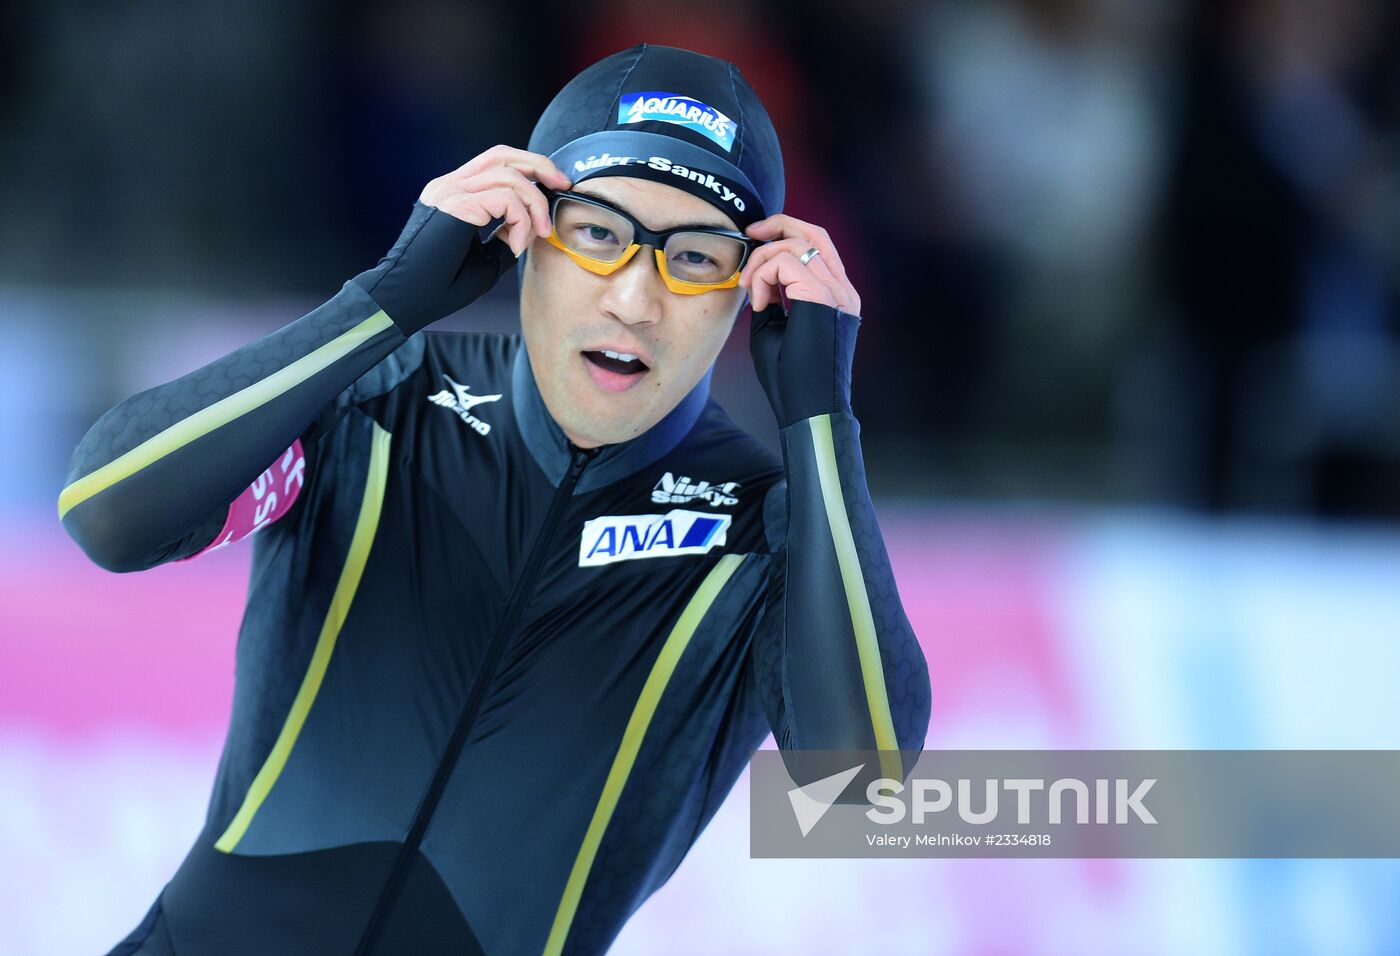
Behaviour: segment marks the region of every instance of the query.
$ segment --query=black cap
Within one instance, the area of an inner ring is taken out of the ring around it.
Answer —
[[[741,228],[781,211],[785,192],[781,146],[766,110],[736,66],[724,60],[673,47],[640,44],[596,62],[574,77],[555,97],[537,122],[527,149],[546,155],[575,182],[596,176],[621,175],[652,180],[690,192],[724,211]]]

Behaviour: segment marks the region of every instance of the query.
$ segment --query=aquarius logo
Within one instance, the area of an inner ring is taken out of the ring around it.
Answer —
[[[618,122],[625,125],[646,121],[656,121],[670,123],[691,129],[707,137],[728,151],[732,151],[737,129],[735,121],[707,104],[688,96],[665,92],[654,91],[626,93],[619,99]]]

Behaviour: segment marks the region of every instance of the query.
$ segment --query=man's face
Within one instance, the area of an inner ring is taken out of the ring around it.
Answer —
[[[746,290],[737,287],[692,295],[674,294],[663,284],[651,246],[644,247],[619,271],[604,277],[585,270],[544,239],[536,237],[529,247],[521,291],[522,331],[536,382],[548,410],[570,440],[580,447],[621,442],[645,432],[662,419],[693,388],[714,361],[734,324]],[[578,183],[572,191],[597,197],[628,212],[647,227],[659,231],[681,225],[705,225],[736,230],[735,223],[714,206],[673,186],[626,177],[600,177]],[[637,374],[620,375],[597,362],[603,350],[636,355],[647,367]]]

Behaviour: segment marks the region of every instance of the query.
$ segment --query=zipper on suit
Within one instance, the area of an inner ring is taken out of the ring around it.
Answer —
[[[509,637],[531,596],[558,524],[586,465],[597,453],[598,449],[577,449],[571,445],[572,451],[570,465],[554,494],[542,525],[532,545],[522,572],[513,587],[500,623],[487,646],[480,667],[425,793],[415,814],[412,824],[355,952],[356,956],[368,956],[373,952],[379,934],[394,904],[470,731]]]

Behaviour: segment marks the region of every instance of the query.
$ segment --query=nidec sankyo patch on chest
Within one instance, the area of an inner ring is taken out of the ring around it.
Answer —
[[[706,553],[715,547],[725,544],[731,516],[726,514],[718,515],[676,508],[663,514],[619,515],[603,516],[586,521],[580,538],[579,567],[599,566],[619,561]]]
[[[702,134],[728,151],[732,151],[737,131],[735,121],[706,103],[685,95],[667,92],[652,91],[626,93],[620,96],[617,123],[626,125],[647,121],[658,121],[682,126]]]

